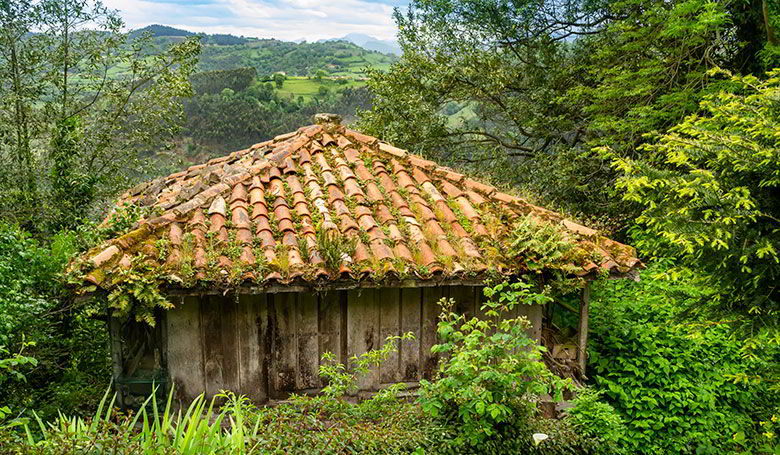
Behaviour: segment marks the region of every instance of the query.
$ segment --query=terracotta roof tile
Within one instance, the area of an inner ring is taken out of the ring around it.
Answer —
[[[277,265],[277,254],[286,254],[289,270],[278,269],[264,275],[254,273],[254,268],[245,269],[240,275],[249,281],[286,283],[294,279],[345,279],[411,271],[423,278],[438,274],[482,273],[491,268],[506,273],[521,273],[505,262],[495,262],[494,254],[483,256],[482,244],[505,240],[487,237],[490,220],[512,220],[529,213],[561,227],[586,250],[599,253],[602,259],[580,263],[581,275],[602,269],[621,274],[641,265],[632,248],[602,237],[594,230],[568,220],[558,214],[532,204],[425,159],[355,131],[317,125],[304,128],[171,175],[138,185],[124,194],[118,203],[138,203],[164,210],[163,215],[141,220],[137,228],[90,251],[86,257],[92,267],[104,269],[102,274],[89,273],[85,280],[110,287],[120,276],[110,277],[115,269],[133,267],[132,257],[140,252],[146,254],[148,264],[158,260],[156,238],[168,238],[172,247],[164,264],[157,264],[174,270],[184,258],[185,235],[195,239],[189,261],[194,259],[197,280],[219,279],[224,273],[207,273],[210,266],[230,271],[234,261],[225,256],[230,238],[241,246],[235,263],[250,267],[258,261]],[[344,261],[338,270],[324,270],[316,230],[335,230],[355,241],[355,253]],[[309,260],[304,264],[298,240],[305,239]],[[503,231],[490,228],[494,236]]]

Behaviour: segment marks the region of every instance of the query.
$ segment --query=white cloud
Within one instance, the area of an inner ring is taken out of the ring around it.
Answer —
[[[304,38],[310,41],[343,36],[348,33],[364,33],[382,39],[395,39],[396,29],[392,16],[393,5],[362,0],[333,0],[324,2],[315,0],[196,0],[191,3],[184,3],[179,0],[104,0],[106,6],[119,10],[129,28],[137,28],[156,23],[207,33],[221,33],[287,40]],[[396,6],[402,1],[395,1]]]

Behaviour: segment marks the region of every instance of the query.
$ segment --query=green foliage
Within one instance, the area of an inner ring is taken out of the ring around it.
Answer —
[[[277,89],[278,89],[282,88],[285,80],[286,80],[286,76],[284,74],[278,73],[273,74],[273,79],[275,83]]]
[[[197,40],[184,40],[162,51],[156,51],[148,36],[131,39],[121,32],[122,22],[114,11],[108,9],[101,3],[76,0],[35,0],[0,4],[0,45],[10,51],[0,56],[0,134],[3,138],[0,155],[4,162],[13,163],[0,171],[0,182],[5,190],[0,194],[0,209],[5,217],[49,234],[63,227],[74,228],[78,220],[89,216],[96,202],[117,190],[140,166],[139,155],[172,135],[178,126],[181,109],[179,98],[190,95],[189,77],[200,49]]]
[[[780,431],[780,419],[775,413],[771,417],[764,421],[759,422],[759,435],[749,439],[744,432],[739,432],[732,438],[736,453],[740,455],[747,455],[760,454],[775,455],[780,453],[780,440],[777,435]]]
[[[329,273],[338,274],[342,263],[347,258],[351,258],[356,246],[356,239],[347,237],[343,235],[336,229],[327,229],[323,226],[318,226],[316,233],[317,250],[322,257],[326,269]]]
[[[154,327],[156,322],[154,310],[158,308],[170,309],[174,306],[161,292],[162,279],[158,270],[152,270],[143,263],[144,257],[135,257],[133,266],[119,271],[121,280],[107,296],[107,306],[112,310],[115,317],[125,318],[132,314],[137,322],[146,322],[149,326]]]
[[[397,58],[392,56],[370,51],[345,41],[314,43],[281,41],[273,39],[258,39],[250,38],[239,44],[230,46],[213,45],[212,39],[213,35],[206,35],[201,40],[204,45],[198,68],[203,71],[220,70],[242,67],[254,67],[260,75],[270,75],[281,70],[290,76],[308,76],[325,69],[330,73],[347,74],[357,76],[362,75],[364,69],[369,66],[385,69]],[[163,43],[173,41],[166,37],[159,37],[156,42]]]
[[[87,313],[90,307],[79,306],[62,295],[60,274],[67,261],[82,241],[74,234],[63,233],[56,236],[50,244],[43,244],[17,228],[0,224],[0,345],[10,352],[19,353],[24,349],[23,356],[37,359],[36,368],[25,370],[26,381],[21,381],[16,377],[4,377],[0,386],[0,403],[7,405],[16,413],[25,413],[32,406],[48,419],[60,409],[68,413],[91,408],[106,385],[109,365],[107,349],[107,336],[103,322],[92,319]]]
[[[453,313],[454,301],[443,299],[440,303],[443,308],[437,330],[440,342],[432,348],[432,352],[442,354],[439,376],[435,382],[422,381],[420,402],[424,410],[440,422],[458,429],[454,443],[464,450],[472,450],[490,441],[500,441],[515,431],[519,423],[525,423],[534,414],[535,402],[541,395],[550,393],[559,396],[569,384],[553,375],[540,360],[540,348],[525,334],[530,325],[526,317],[504,318],[515,305],[538,303],[548,301],[549,297],[534,293],[530,284],[519,282],[509,286],[501,285],[485,292],[490,301],[483,305],[485,319],[469,318]]]
[[[591,306],[588,374],[595,387],[623,418],[626,430],[619,435],[619,445],[630,453],[645,454],[668,453],[722,453],[729,447],[732,437],[739,432],[754,436],[753,423],[768,418],[779,398],[769,390],[767,384],[737,381],[740,376],[765,367],[764,363],[771,359],[753,359],[742,355],[742,342],[736,339],[729,320],[707,320],[686,314],[687,309],[717,297],[715,293],[689,272],[685,280],[671,281],[661,276],[671,264],[667,262],[658,262],[642,273],[642,282],[609,281],[593,287]]]
[[[371,110],[361,112],[360,125],[366,132],[442,162],[488,173],[497,181],[519,186],[569,210],[605,220],[611,227],[625,227],[635,208],[616,196],[611,187],[616,176],[608,162],[590,152],[593,146],[609,145],[622,156],[641,156],[646,132],[667,130],[688,114],[697,112],[700,97],[716,88],[706,71],[716,65],[736,70],[761,67],[759,52],[765,40],[754,2],[714,2],[706,0],[633,0],[616,2],[472,0],[412,0],[407,12],[395,11],[404,56],[386,73],[371,71],[369,85],[377,96]]]
[[[775,283],[780,275],[780,200],[777,196],[780,185],[780,137],[777,133],[780,128],[780,70],[774,70],[765,81],[750,76],[730,78],[731,89],[707,96],[701,103],[702,114],[687,117],[667,133],[656,137],[656,141],[643,147],[648,157],[645,161],[615,158],[613,163],[623,174],[616,186],[624,198],[642,207],[643,211],[637,220],[648,233],[640,238],[637,246],[653,255],[679,257],[681,267],[690,267],[702,272],[725,298],[710,308],[749,315],[751,324],[778,328],[780,298]]]
[[[239,92],[247,89],[254,83],[257,75],[255,68],[251,67],[242,67],[233,69],[209,71],[197,73],[193,74],[190,78],[193,88],[196,94],[216,94],[222,92],[223,89],[228,88],[235,92]]]
[[[401,341],[414,339],[413,332],[408,332],[401,336],[389,336],[380,349],[373,349],[361,354],[350,357],[348,365],[335,362],[335,356],[330,352],[323,353],[322,360],[319,370],[319,375],[328,384],[321,390],[325,396],[333,398],[340,398],[349,393],[354,393],[358,391],[358,379],[370,372],[372,368],[377,367],[393,353],[397,351],[397,343]]]
[[[5,346],[0,346],[0,374],[0,385],[2,385],[5,380],[9,378],[19,381],[25,381],[26,379],[22,372],[18,369],[26,365],[35,366],[37,365],[37,360],[31,357],[23,355],[24,348],[36,345],[32,342],[23,342],[21,350],[12,354],[10,352]],[[0,416],[0,420],[2,420],[2,416]]]
[[[245,434],[244,420],[247,407],[244,400],[228,393],[217,395],[209,402],[201,396],[197,397],[183,413],[172,408],[173,402],[171,393],[163,410],[158,409],[155,393],[149,397],[137,415],[117,415],[113,407],[114,399],[109,400],[107,391],[92,418],[68,417],[61,414],[56,421],[47,424],[37,418],[39,438],[27,427],[26,440],[18,442],[18,454],[104,453],[106,449],[116,454],[155,453],[198,454],[205,453],[229,453],[240,454],[249,453],[244,438],[253,434]],[[227,405],[217,412],[214,404],[216,399],[227,399]],[[223,431],[222,422],[231,422],[231,430]],[[151,403],[151,412],[146,409]]]
[[[565,275],[571,274],[576,267],[573,260],[578,248],[576,243],[569,238],[561,227],[542,220],[532,215],[528,215],[513,223],[510,235],[511,242],[508,247],[507,255],[511,258],[522,258],[525,266],[531,272],[540,273],[544,270],[559,270]]]
[[[338,88],[332,81],[325,81],[320,86],[306,79],[287,79],[282,88],[275,90],[271,83],[256,80],[247,88],[240,90],[232,89],[198,95],[184,103],[187,121],[181,135],[190,136],[200,145],[217,153],[223,154],[226,147],[233,148],[245,147],[296,129],[302,125],[311,123],[314,113],[325,111],[350,116],[354,115],[356,107],[364,108],[370,105],[371,96],[365,88],[357,87]],[[227,86],[231,81],[230,77],[223,81],[218,79],[223,73],[212,74],[214,86]],[[317,89],[325,85],[334,87],[322,96]],[[296,93],[303,93],[307,100],[293,98]]]
[[[48,297],[56,288],[52,280],[67,259],[67,252],[53,255],[50,249],[43,247],[22,230],[0,223],[0,344],[13,349],[21,342],[24,336],[34,341],[42,334],[37,332],[39,326],[34,323],[34,318],[43,313],[50,307],[51,303]]]
[[[623,420],[611,405],[602,400],[602,393],[590,388],[577,389],[577,395],[573,401],[574,407],[567,411],[569,421],[578,432],[584,436],[598,440],[604,453],[616,454],[622,452],[617,445],[626,432]]]
[[[10,380],[14,380],[20,382],[26,381],[26,378],[21,370],[31,367],[37,366],[38,362],[35,358],[23,355],[25,347],[34,346],[34,342],[23,342],[19,352],[12,353],[4,346],[0,344],[0,387],[4,387],[6,382]],[[3,401],[0,401],[0,430],[5,427],[16,426],[23,422],[15,419],[9,423],[5,422],[13,410],[8,406],[5,406]]]

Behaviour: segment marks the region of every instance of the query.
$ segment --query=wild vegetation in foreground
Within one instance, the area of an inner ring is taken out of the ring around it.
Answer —
[[[381,362],[412,334],[389,338],[383,347],[350,359],[349,367],[333,362],[326,352],[320,374],[327,384],[320,396],[294,396],[278,406],[256,408],[246,399],[225,391],[209,401],[200,396],[185,409],[177,409],[173,389],[163,404],[152,394],[138,413],[120,414],[107,391],[91,418],[58,416],[48,423],[39,418],[10,420],[3,424],[0,441],[6,453],[25,454],[233,453],[368,454],[533,453],[557,454],[576,453],[612,453],[622,421],[609,405],[593,402],[593,395],[583,394],[565,419],[549,420],[540,416],[535,404],[545,395],[560,395],[572,385],[551,373],[540,360],[542,351],[525,333],[530,323],[524,318],[504,318],[514,306],[545,297],[523,282],[494,287],[491,301],[484,305],[485,319],[469,318],[450,312],[454,302],[441,301],[443,311],[438,330],[442,343],[433,349],[447,356],[440,369],[447,374],[432,382],[422,382],[418,401],[399,398],[403,385],[394,385],[363,401],[354,399],[359,377]]]
[[[711,288],[690,283],[700,282],[692,275],[686,284],[661,277],[670,266],[661,260],[642,273],[642,282],[608,281],[593,289],[591,358],[588,366],[592,387],[578,390],[574,405],[557,421],[543,418],[535,405],[541,395],[559,396],[572,385],[554,375],[538,360],[542,351],[526,335],[527,320],[502,317],[514,306],[550,298],[527,283],[502,284],[490,289],[485,319],[467,319],[452,312],[450,302],[441,301],[443,312],[437,329],[442,343],[433,348],[445,356],[435,381],[423,382],[417,400],[403,393],[403,386],[393,386],[365,401],[354,396],[359,378],[411,336],[390,338],[382,348],[351,359],[348,367],[334,362],[327,354],[319,373],[328,385],[320,396],[295,396],[274,407],[258,407],[226,391],[213,400],[200,399],[181,409],[173,391],[166,397],[151,396],[139,412],[119,413],[107,391],[90,418],[74,407],[68,414],[19,412],[20,400],[3,396],[14,412],[0,417],[0,445],[9,453],[29,454],[102,453],[302,453],[450,454],[461,453],[594,454],[718,453],[774,454],[777,449],[778,395],[768,384],[734,380],[763,367],[764,360],[743,357],[728,321],[685,320],[685,304],[713,294]],[[10,374],[30,373],[32,363],[21,354],[14,363],[0,363],[0,380],[19,396],[30,396],[29,388]],[[92,365],[90,375],[109,376]],[[62,403],[71,403],[74,396],[61,396]],[[87,391],[79,399],[92,401]],[[48,392],[63,390],[54,384]]]

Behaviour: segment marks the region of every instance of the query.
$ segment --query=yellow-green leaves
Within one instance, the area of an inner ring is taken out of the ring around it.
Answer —
[[[711,94],[700,103],[700,114],[690,116],[651,143],[642,147],[648,158],[642,161],[612,156],[614,168],[622,174],[616,185],[625,200],[639,204],[643,209],[637,221],[645,227],[647,235],[640,236],[638,246],[650,254],[676,256],[691,266],[704,271],[731,297],[730,307],[747,308],[747,302],[763,301],[759,306],[776,306],[779,299],[773,283],[780,274],[780,230],[780,196],[777,192],[780,180],[780,70],[774,70],[765,81],[752,76],[738,77],[727,74],[731,90]],[[711,77],[723,72],[710,72]]]

